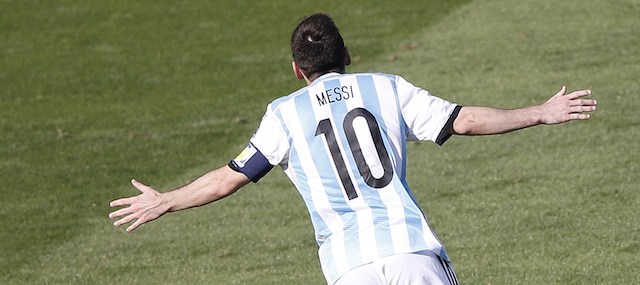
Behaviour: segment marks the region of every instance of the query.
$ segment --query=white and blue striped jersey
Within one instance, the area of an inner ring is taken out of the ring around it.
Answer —
[[[390,255],[428,250],[448,260],[445,249],[430,228],[426,218],[406,183],[406,140],[427,140],[442,144],[451,134],[450,125],[460,109],[457,105],[432,95],[427,91],[413,85],[397,75],[367,73],[357,74],[328,73],[322,76],[307,86],[270,104],[247,149],[230,164],[235,169],[244,173],[255,182],[275,165],[280,165],[299,191],[309,212],[315,231],[322,268],[328,284],[333,284],[343,274],[353,268]]]

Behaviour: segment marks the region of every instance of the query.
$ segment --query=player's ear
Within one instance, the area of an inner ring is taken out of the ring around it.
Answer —
[[[351,61],[351,59],[348,48],[345,45],[344,50],[344,62],[345,66],[346,66],[350,65]]]
[[[303,74],[295,62],[296,61],[292,62],[292,69],[296,77],[300,80],[304,79],[304,75]]]

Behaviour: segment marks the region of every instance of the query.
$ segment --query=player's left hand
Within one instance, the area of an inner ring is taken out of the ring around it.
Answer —
[[[561,90],[544,103],[541,105],[542,109],[541,122],[543,124],[558,124],[573,120],[585,120],[591,118],[589,113],[596,110],[597,101],[592,99],[583,99],[583,97],[591,95],[591,90],[580,90],[567,94],[566,93],[567,89],[564,85]]]
[[[110,207],[127,206],[127,207],[114,211],[109,214],[109,218],[112,219],[122,218],[114,222],[114,226],[117,227],[135,220],[126,230],[127,232],[131,232],[143,224],[155,220],[167,212],[168,208],[162,202],[162,194],[152,188],[133,179],[130,183],[142,193],[139,195],[115,200],[110,203]]]

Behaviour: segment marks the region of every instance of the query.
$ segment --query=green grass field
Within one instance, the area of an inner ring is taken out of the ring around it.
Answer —
[[[533,128],[506,135],[486,137],[455,137],[441,148],[429,143],[410,143],[409,180],[431,223],[449,251],[462,284],[640,284],[640,157],[638,144],[640,130],[640,38],[640,0],[508,1],[504,0],[387,2],[380,4],[360,0],[323,5],[313,1],[0,1],[0,179],[3,183],[0,210],[0,284],[323,284],[312,228],[299,195],[279,169],[230,198],[211,205],[166,216],[130,234],[110,226],[108,201],[137,193],[128,183],[132,177],[165,191],[177,187],[230,160],[241,151],[258,124],[268,102],[304,85],[291,75],[288,43],[291,30],[304,15],[321,10],[333,15],[355,60],[349,71],[375,71],[396,73],[440,96],[464,105],[485,105],[508,108],[543,102],[566,84],[571,90],[589,88],[600,105],[589,121]]]

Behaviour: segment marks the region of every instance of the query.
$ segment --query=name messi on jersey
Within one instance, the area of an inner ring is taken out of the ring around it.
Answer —
[[[352,99],[354,95],[352,85],[347,86],[343,86],[325,90],[325,91],[315,95],[320,106],[330,103],[338,102],[342,100]]]

